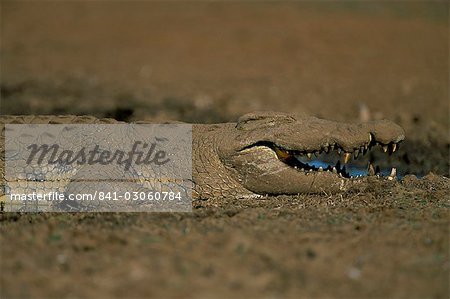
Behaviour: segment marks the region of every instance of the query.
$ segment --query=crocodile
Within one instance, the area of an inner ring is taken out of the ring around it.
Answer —
[[[345,170],[345,164],[352,158],[356,159],[364,155],[376,145],[380,146],[383,152],[390,153],[395,152],[399,144],[405,138],[404,129],[389,120],[381,120],[357,123],[344,123],[312,117],[298,117],[285,113],[264,111],[248,113],[242,116],[235,122],[215,124],[193,124],[192,143],[192,158],[193,198],[201,200],[228,198],[256,198],[267,195],[272,195],[331,192],[343,192],[367,183],[364,177],[353,177]],[[0,119],[2,127],[2,138],[4,138],[4,124],[56,124],[73,123],[96,124],[112,124],[121,122],[114,119],[67,115],[61,116],[31,116],[18,116],[2,115]],[[325,167],[318,167],[309,163],[307,160],[325,154],[333,154],[338,160],[337,164],[331,163]],[[0,192],[4,192],[4,139],[1,143],[2,160],[1,173],[3,183]],[[373,164],[369,164],[369,174],[374,174]]]

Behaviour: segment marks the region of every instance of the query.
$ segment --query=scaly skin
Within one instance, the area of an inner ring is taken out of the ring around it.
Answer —
[[[268,194],[289,194],[345,191],[366,184],[366,178],[353,179],[343,177],[331,171],[303,171],[294,167],[294,156],[339,149],[345,157],[345,153],[352,153],[365,150],[376,144],[386,145],[386,150],[394,151],[398,142],[404,140],[404,131],[397,125],[387,120],[350,124],[324,120],[313,117],[296,118],[288,114],[273,112],[257,112],[244,115],[235,123],[213,124],[193,124],[193,166],[194,198],[201,199],[232,197],[236,198],[257,197]],[[0,124],[14,123],[18,124],[33,123],[45,124],[50,123],[120,123],[112,119],[100,119],[90,116],[0,116]],[[4,155],[2,155],[1,173],[3,185],[0,191],[3,195],[4,177]],[[4,144],[2,140],[0,149],[4,154]],[[5,134],[3,125],[2,138]]]

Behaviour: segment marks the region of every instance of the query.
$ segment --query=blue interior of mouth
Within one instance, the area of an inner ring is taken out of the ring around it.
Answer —
[[[368,174],[367,167],[362,166],[349,163],[345,165],[346,169],[346,170],[350,175],[354,177],[357,176],[367,176]],[[313,166],[317,168],[321,167],[325,169],[330,166],[330,164],[317,159],[307,161],[308,165]],[[391,169],[381,169],[379,173],[383,176],[389,176],[390,174]],[[400,178],[403,177],[399,174],[396,176]]]

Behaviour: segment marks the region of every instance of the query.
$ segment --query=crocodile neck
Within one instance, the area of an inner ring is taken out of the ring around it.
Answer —
[[[230,169],[219,159],[219,145],[223,142],[227,142],[227,138],[233,138],[232,133],[236,123],[229,123],[225,124],[217,124],[211,125],[197,124],[193,126],[193,172],[194,192],[193,197],[198,199],[221,198],[229,196],[236,197],[250,197],[255,195],[242,186],[237,179],[237,176],[230,176]]]

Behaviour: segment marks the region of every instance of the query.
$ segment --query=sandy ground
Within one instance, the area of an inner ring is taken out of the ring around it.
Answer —
[[[127,120],[146,119],[174,119],[192,122],[232,121],[241,114],[255,110],[273,110],[312,115],[335,120],[358,121],[362,114],[371,119],[389,118],[406,128],[407,139],[390,162],[404,172],[426,177],[420,180],[408,175],[402,183],[378,181],[365,193],[311,195],[270,197],[260,201],[218,201],[195,202],[193,214],[0,214],[1,265],[0,296],[4,298],[165,297],[334,297],[449,298],[449,179],[449,113],[449,49],[448,2],[372,2],[361,4],[355,2],[314,4],[310,2],[263,3],[151,2],[59,2],[1,1],[1,114],[90,114]]]

